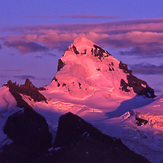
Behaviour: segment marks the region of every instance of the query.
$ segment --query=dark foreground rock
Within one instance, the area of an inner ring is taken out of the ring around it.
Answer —
[[[39,152],[33,151],[31,148],[31,150],[22,145],[18,144],[14,142],[9,145],[4,146],[1,151],[0,154],[0,163],[31,163],[41,155]]]
[[[120,140],[101,133],[100,131],[79,117],[71,113],[66,114],[61,116],[59,120],[58,128],[54,144],[51,146],[51,137],[48,131],[48,128],[43,117],[42,117],[32,110],[26,108],[24,112],[18,112],[9,117],[4,128],[4,133],[15,142],[5,146],[0,153],[0,162],[3,163],[67,163],[129,163],[146,163],[149,161],[142,156],[141,156],[128,149]]]
[[[16,99],[22,104],[24,104],[24,109],[21,111],[19,111],[12,115],[8,117],[8,118],[4,127],[4,132],[8,137],[9,138],[13,140],[14,142],[9,145],[7,145],[2,148],[2,152],[0,152],[0,162],[3,163],[3,162],[10,163],[27,163],[32,162],[46,152],[47,152],[48,148],[50,148],[52,144],[52,137],[50,133],[49,132],[49,128],[47,123],[46,122],[45,118],[36,112],[23,100],[19,94],[16,94]]]
[[[54,163],[54,162],[61,163],[97,163],[124,163],[124,162],[128,163],[135,162],[144,163],[148,162],[148,160],[141,156],[128,149],[125,145],[123,145],[120,139],[117,139],[101,133],[100,131],[79,117],[71,113],[68,113],[60,117],[58,127],[56,138],[52,148],[51,149],[48,153],[41,157],[36,160],[35,163],[39,163],[43,162]]]
[[[51,144],[51,139],[52,141],[51,135],[48,130],[49,128],[45,118],[36,112],[35,112],[31,106],[29,106],[27,102],[23,100],[19,92],[19,88],[29,89],[34,88],[32,89],[36,89],[28,79],[27,78],[25,85],[20,87],[15,85],[14,83],[8,82],[9,88],[10,91],[16,100],[17,102],[17,106],[23,108],[23,110],[19,111],[12,115],[8,117],[8,118],[4,127],[4,133],[11,139],[15,142],[19,144],[23,145],[26,147],[32,148],[37,150],[40,151],[47,149]]]
[[[48,125],[43,117],[30,108],[25,108],[24,111],[19,111],[16,113],[8,117],[7,121],[4,127],[4,133],[17,144],[21,144],[27,147],[28,148],[32,148],[39,151],[43,151],[49,148],[51,144],[51,135],[48,130]]]

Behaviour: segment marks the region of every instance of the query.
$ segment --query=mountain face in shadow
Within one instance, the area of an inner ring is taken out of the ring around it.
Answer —
[[[27,108],[25,112],[18,112],[10,116],[7,121],[4,128],[4,133],[8,135],[14,142],[3,147],[0,153],[0,162],[7,162],[11,163],[20,162],[42,163],[46,162],[51,163],[56,162],[60,163],[65,162],[71,163],[76,162],[86,163],[84,162],[93,163],[100,162],[104,163],[113,162],[137,162],[144,163],[149,161],[141,156],[128,149],[120,140],[101,133],[100,131],[88,123],[78,116],[71,113],[70,112],[60,117],[59,120],[57,132],[54,144],[51,144],[51,137],[48,131],[47,125],[43,118],[39,114],[34,112],[34,111]]]
[[[69,112],[68,114],[62,115],[59,119],[58,127],[56,136],[55,141],[52,148],[51,149],[47,154],[40,158],[35,162],[40,163],[43,161],[52,163],[53,162],[63,163],[61,162],[76,162],[85,163],[83,162],[92,163],[96,163],[100,162],[104,163],[113,162],[129,162],[141,162],[143,163],[148,162],[145,158],[141,156],[136,154],[130,150],[124,145],[122,143],[120,139],[117,139],[101,133],[101,132],[90,124],[88,123],[78,116],[73,114]]]
[[[19,106],[23,107],[23,110],[21,110],[9,116],[3,129],[4,134],[13,141],[13,143],[6,145],[2,148],[2,152],[0,152],[0,162],[9,162],[13,163],[18,162],[31,162],[42,154],[46,152],[51,145],[52,141],[52,137],[50,132],[49,131],[49,127],[44,117],[33,110],[33,108],[26,103],[19,94],[14,92],[14,96]]]
[[[155,101],[155,99],[151,98],[147,99],[149,98],[141,98],[143,99],[138,98],[138,96],[135,97],[137,98],[134,97],[130,99],[126,100],[122,102],[121,103],[117,108],[117,109],[111,112],[107,112],[106,115],[109,118],[119,117],[123,115],[124,113],[129,112],[130,112],[131,117],[133,115],[134,115],[133,109],[137,109],[145,106]]]

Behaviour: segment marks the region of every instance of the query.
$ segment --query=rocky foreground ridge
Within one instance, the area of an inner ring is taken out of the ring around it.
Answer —
[[[78,162],[84,163],[85,162],[92,163],[96,163],[100,162],[104,163],[113,162],[140,162],[144,163],[149,161],[141,156],[128,149],[120,140],[101,133],[100,131],[76,115],[69,113],[62,115],[59,119],[58,127],[54,143],[52,143],[51,135],[48,130],[48,126],[44,118],[33,110],[30,106],[25,106],[23,111],[20,111],[8,117],[8,119],[4,127],[4,132],[9,138],[14,141],[10,144],[5,146],[1,149],[0,156],[0,162],[5,163],[13,163],[18,162],[30,163],[28,162],[39,163],[45,162],[52,163],[56,162],[60,163],[67,162],[67,163]]]

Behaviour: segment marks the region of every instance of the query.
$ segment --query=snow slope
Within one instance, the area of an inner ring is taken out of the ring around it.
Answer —
[[[120,84],[122,79],[127,82],[127,75],[123,71],[123,70],[119,68],[119,61],[113,57],[107,52],[102,49],[96,47],[97,45],[83,37],[82,37],[75,40],[73,44],[69,47],[61,59],[64,65],[61,69],[55,76],[55,80],[46,88],[52,92],[58,86],[65,88],[65,91],[69,92],[70,96],[81,99],[84,99],[92,95],[98,91],[105,91],[108,95],[113,96],[128,96],[133,97],[135,94],[131,88],[129,93],[125,93],[120,90],[121,88]]]

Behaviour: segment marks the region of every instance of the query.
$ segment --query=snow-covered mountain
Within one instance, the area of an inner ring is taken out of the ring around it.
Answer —
[[[154,97],[154,91],[148,86],[146,82],[139,79],[132,75],[132,71],[128,70],[127,66],[113,57],[113,56],[91,41],[84,37],[80,37],[73,42],[68,48],[64,54],[59,61],[58,67],[58,71],[54,78],[52,83],[47,88],[52,90],[57,88],[55,87],[65,88],[71,96],[76,98],[83,99],[96,95],[99,92],[107,95],[108,96],[115,97],[126,96],[133,97],[137,94],[141,94],[150,97]]]
[[[48,124],[54,142],[59,118],[63,113],[71,112],[81,117],[105,134],[118,138],[131,149],[137,153],[142,155],[152,162],[158,162],[163,160],[163,109],[163,96],[156,97],[153,90],[146,82],[139,79],[133,75],[131,70],[128,70],[127,65],[116,59],[110,54],[98,45],[89,40],[84,37],[82,37],[75,40],[68,48],[58,63],[58,71],[49,85],[41,88],[37,88],[27,79],[24,85],[18,85],[9,81],[0,90],[0,121],[2,122],[0,125],[0,138],[1,146],[9,142],[9,140],[3,132],[3,127],[8,117],[14,113],[16,113],[16,117],[23,116],[25,118],[27,113],[17,112],[23,108],[33,108],[35,112],[43,116]],[[27,120],[28,122],[29,115],[28,113]]]

